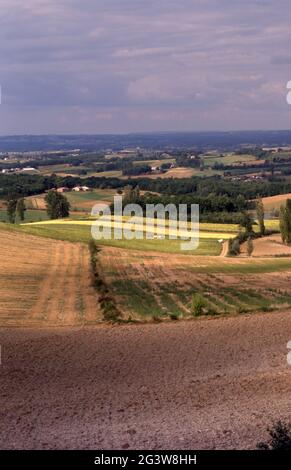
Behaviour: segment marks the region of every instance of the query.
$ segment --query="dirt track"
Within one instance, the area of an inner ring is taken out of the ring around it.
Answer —
[[[1,402],[0,436],[1,448],[29,448],[40,449],[65,448],[102,449],[121,448],[180,449],[203,448],[251,448],[265,436],[266,427],[278,417],[291,418],[290,404],[291,396],[291,367],[286,363],[287,341],[291,339],[291,311],[287,312],[156,325],[49,329],[0,329],[0,343],[2,347],[2,358],[0,390]]]

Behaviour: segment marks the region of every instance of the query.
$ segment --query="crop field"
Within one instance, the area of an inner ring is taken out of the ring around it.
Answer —
[[[30,224],[14,227],[9,227],[9,230],[19,230],[22,232],[42,237],[73,242],[79,242],[88,243],[91,239],[91,224],[77,224],[73,222],[64,224],[42,223]],[[168,253],[181,253],[181,244],[181,240],[159,239],[143,239],[129,240],[125,239],[117,240],[112,239],[108,240],[102,239],[96,243],[102,246],[114,246],[127,249],[131,249],[145,251],[154,251]],[[221,251],[221,245],[214,234],[209,232],[209,235],[205,234],[205,238],[200,238],[199,246],[195,251],[191,250],[182,252],[186,254],[201,255],[218,256]]]
[[[106,284],[125,320],[159,321],[166,319],[190,318],[196,316],[195,299],[202,303],[199,315],[214,316],[276,310],[291,307],[291,257],[282,248],[278,235],[255,240],[254,256],[248,259],[243,252],[240,258],[226,258],[226,244],[220,243],[236,236],[238,226],[233,224],[200,223],[199,244],[197,250],[181,251],[181,239],[170,239],[168,235],[173,235],[173,230],[166,220],[166,239],[161,239],[162,220],[155,220],[156,225],[153,229],[154,239],[145,239],[102,239],[96,242],[101,249],[98,258]],[[117,222],[108,216],[107,220],[90,219],[50,220],[13,226],[3,224],[2,237],[6,232],[11,244],[18,238],[26,243],[24,251],[31,263],[32,276],[39,276],[39,290],[47,294],[38,294],[36,289],[23,315],[28,322],[55,324],[74,324],[79,321],[86,324],[100,318],[95,292],[90,284],[90,263],[87,244],[92,238],[91,233],[92,222],[102,228],[111,226],[115,229],[133,228],[127,216]],[[12,257],[19,270],[24,269],[21,265],[30,266],[26,260],[17,262],[20,251]],[[144,235],[144,219],[140,218],[134,228]],[[37,243],[31,243],[31,235],[38,236]],[[2,291],[11,297],[5,285]],[[54,294],[54,276],[56,280],[56,294]],[[30,288],[38,283],[34,281],[29,283]],[[16,285],[10,284],[14,292]],[[4,282],[8,274],[5,270]],[[29,311],[35,312],[31,318]],[[12,258],[6,253],[7,260]],[[82,274],[84,270],[85,282]]]
[[[168,159],[152,160],[137,160],[133,162],[134,166],[148,165],[151,166],[160,166],[165,163],[175,163],[175,158],[166,158]]]
[[[255,260],[191,256],[173,255],[169,257],[164,254],[158,254],[144,252],[142,256],[137,252],[107,247],[103,248],[100,256],[102,268],[107,282],[125,316],[132,319],[153,320],[187,318],[195,316],[192,301],[198,295],[201,300],[203,307],[201,314],[211,316],[249,313],[257,311],[269,311],[281,309],[291,306],[291,259],[265,259]]]
[[[98,256],[102,274],[110,292],[125,320],[159,321],[163,320],[196,317],[195,299],[201,303],[200,315],[215,316],[285,309],[291,307],[291,256],[282,252],[282,256],[276,257],[277,250],[272,253],[270,246],[281,247],[278,235],[255,240],[254,257],[229,258],[222,256],[222,245],[218,239],[226,240],[236,234],[238,226],[229,224],[201,224],[199,249],[181,252],[181,240],[161,239],[113,240],[101,240],[97,242],[101,249]],[[90,324],[102,319],[97,301],[97,295],[92,286],[89,255],[87,245],[91,238],[91,224],[100,221],[84,220],[59,220],[12,226],[3,224],[0,256],[3,261],[4,270],[0,278],[0,292],[3,300],[0,312],[0,325],[40,325],[45,324],[58,325]],[[118,227],[125,227],[128,223],[125,217]]]
[[[173,228],[166,222],[165,227],[160,223],[153,225],[149,222],[148,228],[147,226],[142,218],[138,218],[135,223],[129,220],[123,220],[119,221],[102,218],[103,219],[76,220],[64,219],[54,220],[50,220],[33,223],[33,225],[60,225],[65,226],[70,225],[89,226],[93,225],[100,228],[107,228],[128,230],[129,231],[134,230],[138,233],[145,234],[145,232],[154,235],[155,234],[161,236],[165,230],[165,238],[177,236],[184,237],[184,236],[189,238],[192,233],[190,227],[187,230],[182,228],[181,229]],[[234,236],[234,232],[229,233],[226,231],[220,231],[222,232],[212,230],[206,231],[201,229],[199,234],[200,238],[220,239],[224,239],[226,240]]]
[[[194,176],[201,176],[201,177],[217,175],[222,173],[222,171],[216,170],[209,168],[202,170],[196,168],[184,167],[179,167],[170,169],[164,173],[157,173],[147,174],[146,177],[152,179],[156,179],[160,178],[164,179],[171,178],[188,178]],[[145,175],[137,175],[132,178],[136,179],[143,177]]]
[[[90,192],[76,192],[72,191],[65,193],[65,196],[69,201],[71,205],[71,210],[74,212],[82,212],[91,213],[92,208],[94,204],[99,202],[110,203],[113,199],[114,194],[116,193],[115,190],[107,189],[101,189]],[[44,197],[45,199],[45,194],[40,194],[42,195],[32,196],[26,198],[26,204],[28,208],[33,209],[39,209],[44,210],[46,207]]]
[[[93,172],[87,175],[88,176],[92,176],[98,178],[98,177],[115,178],[121,178],[122,176],[122,171],[120,170],[108,170],[110,171],[98,172]]]
[[[48,218],[46,211],[40,210],[26,210],[25,215],[25,222],[29,223],[32,222],[37,222],[47,220]],[[0,209],[0,222],[8,222],[8,218],[6,209],[5,211]],[[20,223],[20,221],[18,217],[16,219],[16,223]]]
[[[48,240],[31,236],[14,231],[0,230],[0,253],[1,261],[0,284],[0,326],[54,326],[94,324],[100,320],[101,316],[96,298],[96,293],[92,284],[88,246],[80,244],[72,244],[60,241]]]
[[[41,173],[43,175],[58,174],[61,172],[63,173],[70,169],[70,165],[68,164],[61,164],[60,162],[60,164],[44,166],[39,166],[39,170]]]
[[[101,239],[97,241],[98,245],[113,246],[128,249],[147,251],[156,251],[174,253],[181,253],[181,243],[185,242],[179,237],[184,236],[189,240],[190,232],[184,230],[178,231],[169,227],[169,221],[165,225],[165,238],[163,238],[164,227],[159,220],[155,221],[157,225],[151,227],[146,230],[144,219],[140,218],[135,225],[131,224],[126,217],[121,221],[113,221],[109,218],[102,221],[90,219],[88,220],[57,220],[22,225],[21,229],[27,232],[42,236],[71,241],[89,242],[91,238],[91,230],[93,222],[97,230],[102,233],[105,228],[111,231],[111,239]],[[218,224],[216,229],[215,224],[200,224],[199,241],[199,247],[182,251],[183,254],[218,256],[222,250],[222,241],[234,237],[236,233],[236,226],[231,224],[225,226]],[[129,233],[133,229],[140,235],[139,239],[129,239],[123,235],[120,239],[114,238],[112,231],[119,229],[127,229]],[[176,235],[180,236],[176,239],[172,239]],[[149,239],[149,233],[153,238]]]
[[[217,155],[218,156],[209,155],[205,155],[203,159],[205,164],[206,165],[208,165],[212,166],[216,163],[220,163],[226,165],[232,165],[253,164],[260,164],[260,161],[256,160],[255,156],[247,154],[243,155],[228,154],[223,156]]]
[[[176,167],[178,168],[174,168],[170,169],[164,173],[155,173],[147,175],[148,178],[152,179],[163,178],[161,179],[170,178],[188,178],[195,175],[196,170],[192,168]],[[139,175],[135,178],[137,178],[141,177],[141,175]]]
[[[94,204],[101,202],[107,203],[111,203],[113,197],[116,192],[113,190],[97,190],[90,192],[70,192],[65,194],[71,205],[72,211],[85,212],[90,213]]]

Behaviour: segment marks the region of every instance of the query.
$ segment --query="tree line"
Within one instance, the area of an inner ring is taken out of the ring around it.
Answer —
[[[77,176],[72,176],[62,177],[55,175],[46,176],[40,175],[0,174],[0,197],[4,198],[12,194],[21,197],[38,194],[42,193],[51,189],[63,186],[70,188],[80,185],[84,185],[98,189],[120,189],[127,185],[135,186],[138,184],[141,190],[161,193],[167,195],[188,195],[205,196],[211,193],[218,195],[226,195],[232,198],[236,198],[239,194],[248,199],[255,199],[259,197],[266,197],[281,194],[286,194],[291,192],[291,182],[279,180],[271,181],[232,181],[226,180],[218,175],[209,177],[196,177],[176,179],[170,178],[161,179],[139,178],[138,181],[130,178],[126,179],[99,177],[93,177],[81,178]]]

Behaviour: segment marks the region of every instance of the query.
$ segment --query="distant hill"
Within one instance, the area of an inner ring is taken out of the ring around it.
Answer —
[[[153,133],[143,133],[120,135],[116,134],[98,135],[43,135],[35,136],[31,135],[11,136],[4,136],[0,137],[0,152],[13,151],[33,151],[42,150],[46,151],[59,149],[66,150],[78,149],[87,150],[103,150],[107,149],[120,150],[126,148],[139,147],[156,149],[187,148],[191,147],[201,150],[211,149],[226,150],[231,150],[240,146],[286,146],[291,145],[291,131],[237,131],[233,132],[175,132]]]

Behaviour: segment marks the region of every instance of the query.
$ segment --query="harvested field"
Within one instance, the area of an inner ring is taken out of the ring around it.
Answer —
[[[170,169],[168,170],[164,173],[158,173],[160,172],[141,175],[137,175],[132,178],[137,179],[142,177],[145,177],[151,179],[155,179],[160,178],[164,179],[169,178],[188,178],[196,174],[196,170],[192,168],[181,167],[177,167],[177,168]]]
[[[268,197],[263,198],[263,202],[265,210],[272,211],[270,210],[276,209],[280,209],[280,206],[285,204],[285,203],[287,199],[291,199],[291,193],[287,194],[285,194]]]
[[[291,370],[286,361],[287,343],[291,338],[291,310],[280,313],[175,323],[132,326],[49,329],[40,330],[26,329],[1,329],[0,334],[2,349],[1,380],[0,384],[1,410],[0,440],[2,449],[196,449],[254,449],[258,441],[267,439],[267,428],[277,419],[290,420]]]
[[[291,256],[291,246],[284,245],[282,242],[281,235],[276,234],[270,236],[257,239],[253,240],[254,250],[252,256],[255,257],[260,257],[281,256]],[[241,256],[246,256],[246,244],[243,244],[241,248]]]
[[[91,276],[88,246],[79,244],[72,244],[61,241],[48,240],[27,235],[5,231],[0,231],[0,255],[1,261],[0,284],[0,326],[10,326],[79,325],[96,323],[101,317],[96,299],[96,294],[91,284]]]
[[[145,252],[141,256],[140,252],[109,247],[103,247],[100,257],[102,268],[107,282],[125,316],[146,321],[156,318],[167,319],[172,316],[187,318],[193,316],[192,300],[194,295],[198,295],[202,298],[204,306],[203,314],[212,316],[283,309],[291,305],[291,259],[269,260],[263,257],[258,260],[242,258],[236,259],[172,254],[170,257],[163,253]]]

